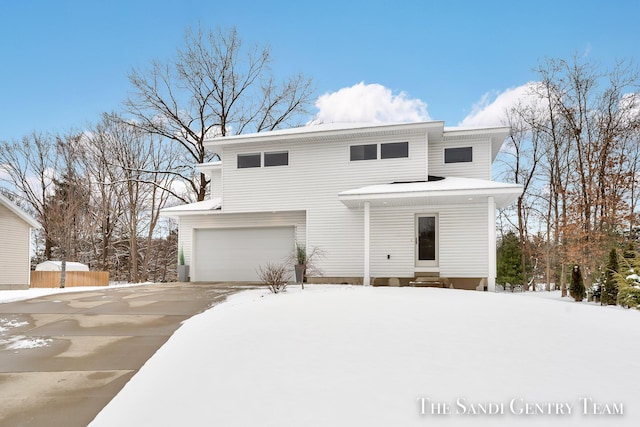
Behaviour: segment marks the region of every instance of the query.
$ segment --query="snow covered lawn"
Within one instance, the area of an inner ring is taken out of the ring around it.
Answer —
[[[637,425],[640,421],[640,312],[549,298],[531,298],[526,295],[498,294],[444,289],[331,286],[311,286],[304,290],[294,289],[276,296],[261,290],[246,291],[187,321],[96,418],[90,426],[370,426],[481,425]]]

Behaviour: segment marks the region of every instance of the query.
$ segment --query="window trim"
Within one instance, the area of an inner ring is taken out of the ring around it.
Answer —
[[[409,158],[409,142],[407,141],[402,141],[398,142],[392,142],[380,143],[380,159],[396,159]],[[399,146],[403,144],[406,148],[406,155],[398,156],[391,156],[385,157],[383,153],[383,147],[386,146]]]
[[[278,151],[264,152],[263,155],[264,159],[263,160],[263,166],[265,167],[269,167],[288,166],[289,164],[289,151],[287,150],[280,150],[282,151]],[[287,155],[286,156],[286,163],[270,164],[267,163],[267,156],[272,155],[281,155],[283,154]]]
[[[351,162],[356,161],[378,160],[378,145],[380,144],[374,143],[370,143],[366,144],[354,144],[349,146],[349,159]],[[363,158],[358,158],[354,159],[353,156],[353,148],[357,147],[369,147],[371,146],[375,147],[375,157],[371,158],[366,158],[365,155],[365,149],[363,148]]]
[[[466,146],[462,147],[444,147],[443,152],[443,163],[446,164],[469,163],[473,163],[473,146]],[[447,161],[447,150],[456,150],[459,152],[463,152],[460,150],[470,150],[470,160]]]
[[[262,167],[262,154],[259,152],[255,153],[247,153],[237,154],[236,158],[237,164],[236,163],[237,169],[245,169],[258,168]],[[243,157],[247,158],[251,158],[256,157],[256,155],[259,161],[257,165],[241,166],[240,158]]]

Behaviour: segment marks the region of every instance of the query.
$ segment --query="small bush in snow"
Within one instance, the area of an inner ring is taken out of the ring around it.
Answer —
[[[296,247],[289,257],[287,261],[292,263],[295,265],[299,265],[303,266],[302,289],[304,289],[304,283],[307,277],[322,276],[322,272],[316,264],[317,260],[324,257],[324,251],[317,247],[312,247],[309,252],[304,244],[296,243]]]
[[[573,297],[575,301],[583,301],[585,294],[585,288],[581,272],[579,266],[575,265],[572,272],[570,288],[569,290],[571,297]]]
[[[601,303],[604,305],[614,305],[617,303],[618,295],[618,285],[616,275],[619,269],[618,260],[618,251],[614,248],[610,250],[608,262],[602,278],[602,286]]]
[[[629,308],[640,308],[640,287],[630,286],[625,286],[620,289],[618,293],[618,303],[623,306]]]
[[[263,284],[267,285],[270,291],[277,294],[285,290],[289,278],[289,274],[287,265],[280,263],[268,263],[265,265],[258,267],[258,275]]]
[[[620,258],[621,264],[620,272],[616,275],[618,286],[618,303],[623,306],[631,308],[635,307],[640,309],[640,256],[631,245],[625,252],[624,257]]]

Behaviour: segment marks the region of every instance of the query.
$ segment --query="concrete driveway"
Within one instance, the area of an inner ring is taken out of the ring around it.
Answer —
[[[63,427],[86,426],[119,391],[139,369],[168,339],[180,326],[183,321],[222,301],[229,295],[247,287],[227,284],[199,283],[151,285],[52,295],[18,302],[0,303],[0,426],[34,426]]]

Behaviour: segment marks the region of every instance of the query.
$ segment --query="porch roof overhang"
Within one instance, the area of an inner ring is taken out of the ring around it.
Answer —
[[[172,217],[178,217],[190,215],[198,215],[216,213],[221,211],[222,201],[220,198],[213,198],[213,199],[182,205],[165,208],[160,211],[161,216]]]
[[[512,203],[522,194],[523,186],[518,184],[511,184],[479,179],[454,177],[448,177],[443,179],[431,181],[412,182],[385,184],[369,186],[345,191],[338,194],[338,199],[348,207],[353,208],[363,207],[364,202],[369,202],[370,206],[404,206],[460,204],[477,203],[489,197],[493,197],[497,208],[505,207]]]
[[[212,172],[216,170],[220,170],[222,167],[222,161],[218,160],[217,161],[213,161],[208,163],[200,163],[195,165],[196,170],[199,172],[204,173],[210,176]]]

